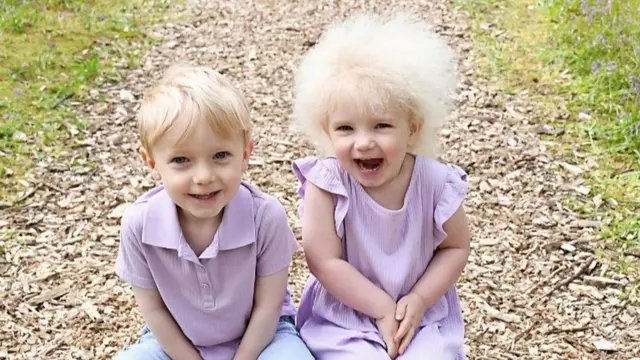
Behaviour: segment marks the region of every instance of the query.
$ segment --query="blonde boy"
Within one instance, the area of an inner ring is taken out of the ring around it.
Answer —
[[[285,210],[277,200],[242,180],[252,149],[250,111],[242,94],[223,76],[209,68],[177,64],[169,69],[157,85],[146,94],[138,115],[142,158],[156,180],[162,180],[162,185],[142,195],[126,212],[122,220],[121,240],[116,266],[118,275],[132,285],[136,300],[147,325],[139,341],[116,355],[117,360],[172,359],[224,360],[313,359],[292,324],[296,312],[287,288],[288,266],[298,245],[288,225]]]

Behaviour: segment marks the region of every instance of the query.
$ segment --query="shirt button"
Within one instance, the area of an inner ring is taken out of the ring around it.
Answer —
[[[201,273],[204,273],[205,271],[204,267],[198,267],[198,271]]]
[[[209,288],[209,285],[205,283],[204,283],[200,285],[202,286],[201,287],[206,290],[207,289]]]

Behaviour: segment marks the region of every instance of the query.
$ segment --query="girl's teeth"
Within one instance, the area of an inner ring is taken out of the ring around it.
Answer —
[[[357,161],[359,166],[362,171],[374,171],[378,169],[382,163],[382,160],[378,159],[369,159],[365,160],[359,160]]]

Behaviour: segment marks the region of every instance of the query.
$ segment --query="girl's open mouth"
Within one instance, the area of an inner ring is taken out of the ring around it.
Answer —
[[[383,159],[379,159],[378,158],[374,159],[356,159],[355,161],[361,171],[366,172],[374,172],[379,169],[383,162]]]

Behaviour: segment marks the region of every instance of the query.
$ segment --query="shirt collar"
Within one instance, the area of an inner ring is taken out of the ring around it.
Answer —
[[[201,254],[200,258],[215,257],[219,249],[228,250],[241,247],[256,242],[255,220],[255,212],[253,204],[253,197],[249,188],[241,184],[236,194],[225,207],[222,221],[214,237],[213,243]],[[187,245],[182,237],[182,233],[179,223],[176,206],[165,189],[161,188],[148,202],[142,234],[142,242],[149,245],[170,249],[179,250],[182,245]]]

